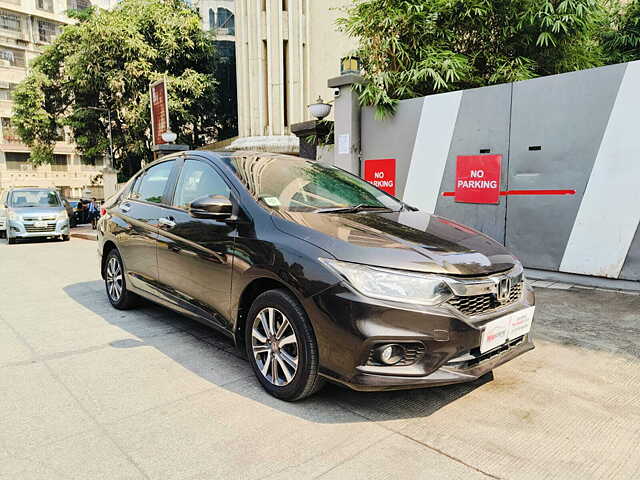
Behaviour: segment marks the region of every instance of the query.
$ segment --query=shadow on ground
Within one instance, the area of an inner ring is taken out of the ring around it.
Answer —
[[[589,289],[574,288],[570,290],[548,289],[537,288],[536,293],[536,319],[534,333],[536,337],[565,345],[570,345],[593,350],[603,351],[640,360],[640,295],[618,293]]]
[[[471,383],[423,389],[382,392],[357,392],[329,383],[318,393],[309,399],[293,404],[274,399],[260,388],[258,381],[254,379],[251,367],[229,338],[220,333],[186,317],[145,301],[134,311],[115,314],[104,293],[99,292],[103,282],[96,281],[69,285],[63,289],[73,300],[100,316],[107,322],[127,332],[139,339],[128,338],[111,342],[110,347],[122,349],[152,347],[211,383],[248,398],[313,422],[327,423],[380,420],[408,419],[428,416],[494,379],[491,373]],[[220,381],[220,372],[202,368],[203,359],[197,355],[184,355],[183,351],[175,348],[175,344],[165,340],[170,334],[188,334],[188,337],[176,338],[178,342],[198,342],[198,350],[209,349],[226,352],[230,364],[240,359],[246,365],[247,382],[228,382]],[[322,411],[336,403],[353,414],[346,417],[338,415],[322,415]],[[149,328],[149,321],[156,322],[154,330]],[[252,383],[255,388],[245,388],[247,383]],[[164,324],[165,328],[157,329]]]

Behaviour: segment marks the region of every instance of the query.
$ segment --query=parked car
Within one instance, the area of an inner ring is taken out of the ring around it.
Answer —
[[[5,233],[9,244],[14,244],[18,239],[40,237],[57,237],[65,241],[69,241],[69,218],[62,197],[56,190],[43,188],[16,188],[5,191],[0,198],[0,224],[5,224]]]
[[[314,393],[326,379],[360,390],[381,390],[423,387],[472,381],[534,347],[530,333],[534,309],[534,293],[525,283],[522,264],[500,244],[479,232],[450,220],[416,210],[357,177],[335,167],[288,156],[262,153],[218,153],[197,151],[166,157],[146,167],[103,207],[107,210],[97,226],[101,268],[109,301],[117,309],[128,309],[141,296],[191,317],[228,335],[244,350],[259,381],[270,394],[285,400],[296,400]]]
[[[71,228],[73,228],[77,226],[77,224],[75,216],[75,208],[66,198],[62,197],[61,198],[64,206],[68,216],[69,220],[69,224]]]

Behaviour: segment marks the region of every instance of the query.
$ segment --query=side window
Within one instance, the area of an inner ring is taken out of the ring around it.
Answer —
[[[144,172],[143,174],[138,175],[131,187],[129,192],[128,197],[132,199],[138,199],[138,193],[142,177],[144,176]]]
[[[179,208],[187,209],[192,201],[205,196],[214,195],[221,195],[227,197],[230,195],[230,189],[224,180],[214,169],[202,162],[194,160],[186,160],[181,172],[179,180],[176,188],[173,205]]]
[[[139,185],[137,199],[148,202],[157,203],[161,203],[163,194],[173,168],[175,161],[168,161],[149,168],[144,174]]]

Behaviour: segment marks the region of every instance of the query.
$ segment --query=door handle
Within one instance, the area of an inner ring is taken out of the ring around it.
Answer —
[[[122,204],[120,208],[122,212],[126,213],[131,209],[131,205],[128,203],[124,203],[126,204]]]
[[[158,218],[158,222],[161,227],[173,228],[177,225],[174,221],[169,218],[165,217]]]

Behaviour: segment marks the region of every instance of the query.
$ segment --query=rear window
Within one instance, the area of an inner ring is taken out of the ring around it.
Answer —
[[[18,191],[13,191],[10,196],[9,201],[9,206],[16,208],[39,207],[57,207],[61,206],[59,197],[56,191],[31,190],[22,190]]]

